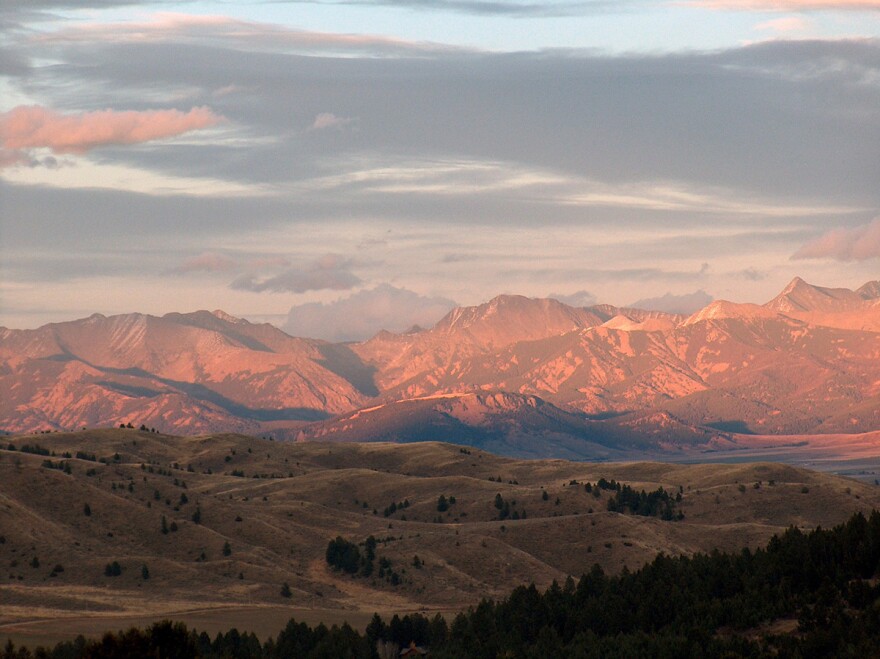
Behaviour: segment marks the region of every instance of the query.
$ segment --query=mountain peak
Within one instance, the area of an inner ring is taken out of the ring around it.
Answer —
[[[779,295],[787,295],[806,288],[813,288],[812,286],[799,276],[795,276],[781,292]]]
[[[808,283],[799,277],[795,277],[779,295],[764,306],[779,313],[788,314],[794,314],[808,312],[819,312],[842,311],[854,307],[860,306],[865,300],[870,298],[873,283],[880,289],[880,283],[870,282],[864,286],[867,297],[862,290],[855,292],[846,288],[832,288],[816,286]]]
[[[436,324],[432,332],[448,335],[465,335],[480,344],[497,346],[506,345],[525,340],[532,340],[562,334],[586,327],[599,325],[604,321],[588,309],[571,307],[554,299],[546,298],[530,298],[519,295],[500,295],[478,306],[455,308]]]
[[[684,321],[683,325],[693,325],[700,322],[711,320],[733,319],[748,320],[763,318],[776,318],[776,312],[769,307],[746,303],[735,303],[724,300],[716,300]]]
[[[866,283],[858,289],[856,291],[863,299],[872,300],[880,298],[880,280],[874,280]]]

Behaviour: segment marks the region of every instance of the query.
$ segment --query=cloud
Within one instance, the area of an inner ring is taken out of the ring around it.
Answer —
[[[818,238],[805,244],[791,256],[792,260],[830,258],[840,261],[863,261],[875,258],[880,258],[880,217],[869,223],[851,228],[840,228],[831,230],[825,233]]]
[[[224,272],[236,269],[237,265],[235,261],[227,256],[213,252],[205,252],[197,256],[184,260],[181,264],[170,271],[173,274],[186,274],[194,272]]]
[[[734,275],[749,281],[761,281],[767,278],[767,273],[758,269],[753,267],[749,267],[738,272]]]
[[[713,301],[714,297],[710,295],[701,289],[692,293],[679,295],[668,293],[659,297],[642,299],[632,303],[629,307],[688,315],[693,313],[703,308]]]
[[[330,113],[320,113],[315,118],[310,128],[313,131],[335,128],[341,128],[353,122],[353,119],[344,117],[340,117]]]
[[[229,282],[246,273],[250,287],[261,287],[286,270],[309,271],[306,254],[369,252],[384,263],[348,269],[371,284],[386,281],[470,303],[507,291],[536,295],[587,288],[607,302],[624,303],[639,298],[708,287],[697,274],[701,260],[712,260],[712,290],[737,290],[755,300],[774,294],[735,273],[749,265],[772,273],[796,248],[832,227],[865,223],[880,209],[880,86],[880,40],[784,41],[716,51],[614,55],[567,51],[507,54],[473,52],[412,57],[358,56],[304,57],[276,42],[251,48],[251,41],[220,38],[222,26],[203,27],[217,38],[126,39],[123,25],[118,40],[39,42],[20,34],[21,52],[38,63],[25,78],[10,83],[26,101],[58,109],[207,107],[233,121],[234,130],[211,130],[210,140],[177,139],[171,148],[109,148],[34,182],[19,175],[42,171],[21,166],[0,183],[3,254],[26,253],[38,264],[78,249],[84,266],[96,245],[163,273],[207,249],[239,260],[239,270],[177,281],[217,297],[214,305],[270,313],[299,301],[348,295],[330,292],[305,298],[228,291]],[[361,130],[336,135],[303,131],[328,110],[338,117],[357,117]],[[248,265],[243,249],[272,255],[283,245],[303,246],[288,265]],[[87,279],[56,278],[55,295],[70,297],[98,288],[90,271]],[[119,291],[153,285],[121,273]],[[156,174],[149,188],[123,187],[119,171],[132,182]],[[201,195],[190,194],[200,179],[215,181]],[[78,177],[76,188],[58,189],[61,177]],[[242,92],[215,97],[210,94],[232,84]],[[268,194],[240,193],[237,188],[260,185]],[[364,236],[383,240],[358,251]],[[821,262],[796,261],[809,268],[824,268]],[[2,306],[28,303],[23,295]],[[167,289],[168,276],[153,279]],[[188,194],[169,194],[172,184]]]
[[[31,160],[22,153],[18,151],[8,150],[0,148],[0,169],[14,165],[25,164],[29,164]]]
[[[880,0],[695,0],[686,4],[710,9],[758,11],[785,11],[808,10],[875,10],[880,9]]]
[[[115,95],[131,105],[148,95],[170,90],[193,93],[194,103],[208,103],[248,130],[249,150],[216,144],[216,157],[197,161],[199,167],[225,170],[217,178],[239,177],[262,182],[337,183],[335,200],[350,192],[368,191],[378,203],[382,193],[421,195],[472,193],[543,200],[544,191],[575,207],[642,208],[661,211],[700,208],[719,212],[804,214],[811,208],[872,203],[876,195],[877,70],[878,40],[784,42],[710,52],[607,56],[580,50],[516,54],[396,50],[397,58],[377,43],[339,57],[302,57],[284,43],[310,40],[275,26],[209,21],[209,17],[176,17],[138,24],[95,25],[94,33],[64,31],[27,45],[35,57],[44,49],[62,64],[36,69],[28,83],[69,107],[80,102],[80,90]],[[358,117],[357,140],[302,140],[295,127],[307,127],[331,108],[335,117]],[[344,176],[361,160],[382,165],[377,171],[355,171],[356,181]],[[210,93],[231,84],[248,92],[215,99]],[[330,44],[343,35],[315,36],[314,44]],[[116,157],[147,158],[151,155],[134,150]],[[586,185],[559,190],[574,178]],[[749,99],[737,112],[730,99]],[[177,163],[166,157],[159,166],[170,168]],[[181,175],[196,158],[179,165]],[[188,67],[172,66],[181,57]],[[182,148],[172,158],[187,156]]]
[[[0,115],[0,148],[7,154],[2,160],[9,162],[10,154],[23,154],[32,149],[46,148],[57,154],[81,154],[98,147],[110,145],[129,145],[177,136],[192,131],[215,125],[223,119],[206,107],[195,107],[185,113],[177,110],[127,111],[104,110],[77,114],[62,114],[38,105],[17,107]]]
[[[565,304],[575,307],[586,307],[596,304],[597,300],[596,296],[585,290],[580,290],[570,294],[563,294],[551,293],[546,296],[549,298],[555,299]]]
[[[230,284],[231,289],[258,292],[284,292],[301,293],[320,290],[349,290],[361,283],[361,279],[350,271],[351,261],[334,254],[327,254],[305,268],[290,268],[279,274],[262,279],[250,274],[239,277]]]
[[[791,16],[761,22],[754,26],[754,30],[769,31],[780,33],[785,33],[805,30],[812,24],[803,17]]]
[[[350,34],[310,31],[219,15],[199,15],[171,12],[157,12],[145,21],[86,23],[35,36],[33,41],[38,44],[91,44],[96,43],[137,44],[159,43],[192,44],[216,44],[225,47],[244,47],[255,52],[274,50],[278,51],[334,54],[341,53],[351,54],[355,53],[392,55],[463,51],[462,48],[427,42],[422,42],[371,34]]]
[[[292,307],[283,328],[286,332],[298,336],[305,336],[335,341],[350,341],[367,339],[383,329],[398,332],[404,331],[416,325],[423,327],[431,327],[457,304],[447,298],[423,296],[412,291],[383,284],[372,289],[360,291],[350,296],[331,303],[309,303]]]
[[[329,5],[342,4],[397,7],[416,10],[455,12],[465,14],[530,18],[535,17],[561,17],[585,15],[615,11],[621,11],[623,7],[632,3],[625,0],[610,1],[606,0],[548,0],[544,2],[525,2],[521,0],[343,0],[339,1],[329,0],[311,0],[316,4],[324,4]]]

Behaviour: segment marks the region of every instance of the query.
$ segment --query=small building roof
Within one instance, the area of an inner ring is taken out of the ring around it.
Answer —
[[[410,645],[400,651],[400,656],[404,657],[427,656],[429,651],[426,648],[416,645],[414,641],[411,641]]]

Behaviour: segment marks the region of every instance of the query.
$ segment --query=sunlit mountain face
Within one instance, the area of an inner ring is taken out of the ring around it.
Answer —
[[[446,440],[522,456],[557,456],[599,459],[728,447],[748,436],[857,435],[880,430],[880,287],[873,281],[855,290],[813,286],[798,278],[764,306],[716,300],[690,316],[605,305],[574,307],[555,300],[503,295],[479,306],[455,308],[430,328],[398,333],[382,332],[362,343],[336,343],[290,336],[269,324],[253,324],[218,311],[181,314],[100,316],[28,330],[1,330],[2,430],[19,433],[134,423],[167,431],[199,433],[231,430],[298,440],[398,441]]]

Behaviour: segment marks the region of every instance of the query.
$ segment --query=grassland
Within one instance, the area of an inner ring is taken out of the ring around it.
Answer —
[[[596,464],[549,460],[515,460],[443,443],[393,444],[283,443],[230,434],[183,438],[136,430],[110,429],[6,438],[0,456],[0,634],[21,642],[46,642],[171,617],[212,632],[234,626],[267,635],[276,632],[290,616],[312,622],[364,624],[373,612],[456,611],[486,596],[500,597],[520,583],[548,584],[589,570],[596,562],[611,572],[640,566],[661,551],[674,554],[757,546],[790,525],[827,527],[880,505],[880,488],[833,475],[772,463],[683,465],[659,463]],[[583,486],[600,478],[619,480],[639,489],[681,492],[681,522],[607,512],[608,491],[597,497]],[[351,576],[331,570],[323,557],[328,541],[339,535],[354,542],[378,538],[377,559],[386,559],[401,582],[393,586],[387,576]],[[519,519],[499,519],[498,493]],[[25,444],[38,445],[55,456],[21,452]],[[436,508],[440,494],[456,500],[444,513]],[[119,577],[104,574],[114,560],[122,567]],[[290,586],[290,598],[280,595],[284,583]],[[393,502],[399,507],[392,515],[383,514]]]

